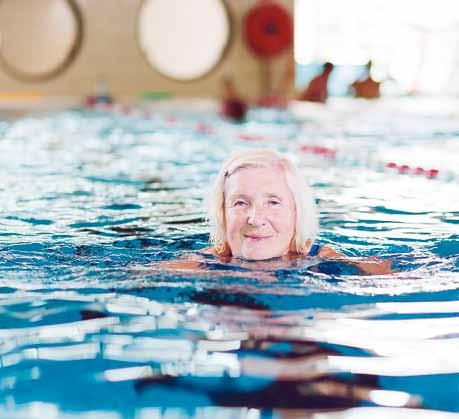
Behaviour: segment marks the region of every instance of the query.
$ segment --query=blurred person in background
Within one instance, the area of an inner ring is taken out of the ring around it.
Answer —
[[[328,96],[328,81],[330,75],[333,70],[334,66],[331,62],[326,62],[323,67],[322,73],[317,76],[311,80],[307,88],[302,92],[298,95],[297,100],[304,101],[308,101],[322,103],[326,103]]]
[[[372,99],[376,99],[380,97],[380,83],[372,79],[371,74],[372,61],[370,59],[366,65],[366,71],[364,75],[359,79],[352,83],[351,87],[351,91],[355,98],[359,98]]]
[[[223,94],[221,106],[221,115],[225,118],[230,120],[234,122],[241,122],[245,120],[247,109],[247,104],[245,100],[239,95],[237,91],[232,78],[226,75],[223,80]]]
[[[282,109],[287,107],[289,99],[289,93],[294,82],[295,74],[295,64],[294,60],[290,57],[288,57],[279,81],[276,87],[275,87],[270,91],[264,93],[257,101],[257,105],[261,107],[276,108]]]

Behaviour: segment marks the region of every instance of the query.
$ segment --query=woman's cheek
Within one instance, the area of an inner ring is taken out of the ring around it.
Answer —
[[[240,208],[233,208],[228,211],[228,212],[227,216],[229,225],[240,224],[240,222],[244,219],[246,211],[244,209]]]
[[[236,219],[240,219],[243,218],[247,211],[245,208],[238,208],[234,209],[234,216]]]
[[[271,216],[276,219],[284,219],[289,213],[288,209],[287,209],[283,207],[279,207],[277,208],[273,208],[270,212]]]

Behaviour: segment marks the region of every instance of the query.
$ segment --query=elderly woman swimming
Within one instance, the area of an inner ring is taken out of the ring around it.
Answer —
[[[331,259],[355,266],[364,274],[379,275],[392,273],[390,261],[373,257],[357,260],[351,260],[328,246],[321,246],[315,243],[318,230],[318,220],[315,203],[312,193],[304,178],[289,158],[274,151],[258,149],[240,152],[225,161],[217,177],[209,199],[210,242],[212,246],[178,260],[161,262],[158,267],[162,270],[184,271],[195,270],[206,271],[206,257],[211,254],[225,262],[231,262],[253,268],[275,269],[310,256],[316,256],[323,259]]]
[[[326,246],[320,246],[314,243],[318,230],[318,218],[312,193],[304,178],[289,158],[274,151],[257,149],[238,153],[225,161],[217,177],[209,200],[210,240],[213,246],[203,251],[218,256],[239,258],[247,260],[266,260],[274,258],[285,258],[315,256],[322,258],[340,259],[356,266],[366,274],[384,274],[391,273],[390,262],[372,258],[357,262],[346,261],[345,256]]]

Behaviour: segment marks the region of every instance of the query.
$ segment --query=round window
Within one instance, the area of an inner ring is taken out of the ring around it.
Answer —
[[[74,58],[81,42],[82,32],[82,26],[81,17],[73,0],[1,0],[0,5],[0,60],[5,70],[14,77],[26,81],[40,81],[54,77],[66,68]]]
[[[170,78],[183,81],[195,79],[203,76],[208,73],[220,62],[229,42],[231,29],[229,15],[223,0],[202,0],[190,2],[181,0],[144,0],[139,14],[138,31],[139,42],[142,50],[151,66],[160,73]]]

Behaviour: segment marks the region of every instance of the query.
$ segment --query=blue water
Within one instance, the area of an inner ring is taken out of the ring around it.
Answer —
[[[130,114],[75,109],[49,114],[38,114],[0,123],[0,417],[91,417],[168,418],[183,417],[234,418],[288,417],[285,412],[295,408],[301,418],[318,410],[332,418],[336,409],[344,410],[339,417],[443,417],[448,412],[459,412],[459,362],[457,358],[459,331],[459,183],[454,159],[458,154],[459,118],[452,109],[422,107],[415,100],[394,103],[334,102],[328,107],[313,106],[287,111],[253,111],[245,124],[229,124],[213,114],[184,109],[149,111],[140,107]],[[175,260],[209,245],[203,197],[222,160],[234,149],[268,147],[292,154],[314,188],[321,215],[320,242],[357,259],[375,255],[392,260],[397,273],[387,276],[364,276],[344,264],[310,259],[297,264],[239,263],[207,258],[199,271],[164,269],[163,261]],[[441,170],[441,179],[397,173],[384,167],[386,161]],[[336,158],[300,152],[300,145],[321,145],[337,151]]]

